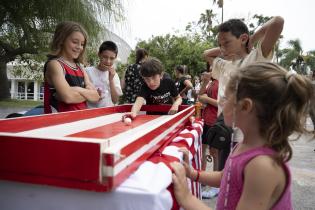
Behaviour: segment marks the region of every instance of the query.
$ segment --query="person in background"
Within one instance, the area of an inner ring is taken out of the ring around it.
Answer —
[[[176,86],[181,97],[182,97],[183,103],[183,104],[187,105],[188,103],[189,105],[187,95],[188,90],[192,89],[193,87],[192,83],[191,82],[185,75],[186,71],[185,70],[185,66],[181,65],[175,67]]]
[[[209,142],[208,135],[208,130],[213,126],[217,119],[218,103],[217,99],[218,91],[218,81],[214,74],[212,76],[212,69],[210,65],[207,65],[210,72],[203,72],[202,78],[203,78],[198,98],[199,101],[204,104],[204,107],[202,115],[204,122],[202,138],[202,170],[206,172],[207,157],[211,158],[213,165],[213,171],[218,171],[218,160],[219,154],[217,149],[210,146],[212,142]],[[208,191],[204,190],[202,192],[202,198],[212,198],[218,195],[219,189],[220,188],[212,187]],[[208,152],[210,155],[207,155]]]
[[[198,97],[201,85],[200,78],[197,76],[195,76],[194,79],[194,85],[193,89],[192,94],[194,98],[194,102],[196,102],[198,99]]]
[[[215,209],[253,209],[292,210],[291,187],[292,180],[288,162],[292,156],[292,149],[289,142],[289,136],[295,132],[302,133],[306,132],[305,125],[308,109],[313,96],[312,84],[309,79],[295,72],[289,71],[276,64],[268,62],[257,62],[233,72],[223,94],[218,103],[222,106],[224,119],[227,125],[240,128],[244,136],[243,141],[237,144],[229,156],[227,163],[223,171],[211,172],[198,171],[191,169],[188,163],[188,150],[183,149],[185,162],[184,166],[177,162],[170,163],[174,171],[173,178],[175,196],[181,207],[187,210],[192,209],[209,209],[204,203],[192,195],[188,189],[186,175],[190,178],[212,186],[221,186]]]
[[[177,89],[173,80],[169,79],[162,79],[164,70],[162,63],[156,58],[152,57],[153,58],[147,58],[142,64],[140,70],[141,75],[145,82],[140,91],[137,97],[135,102],[132,107],[131,112],[126,114],[124,117],[131,117],[131,120],[135,118],[140,110],[143,104],[151,105],[164,104],[170,104],[172,105],[167,114],[174,114],[178,112],[179,105],[181,105],[182,101],[181,97],[178,93]],[[166,114],[164,113],[153,113],[147,112],[147,114]]]
[[[190,104],[188,105],[194,104],[195,100],[194,95],[194,88],[192,85],[192,88],[187,91],[187,100],[188,98],[187,104]],[[191,75],[188,74],[184,76],[193,84],[192,82],[192,78]]]
[[[148,56],[148,52],[144,49],[139,47],[136,51],[136,63],[128,66],[123,80],[122,81],[122,87],[124,91],[124,102],[127,103],[134,103],[139,92],[144,82],[140,74],[140,69],[141,65],[145,60]]]
[[[172,78],[168,72],[164,71],[163,74],[162,80],[163,79],[171,79],[172,81]]]
[[[48,56],[48,59],[44,66],[44,113],[62,112],[86,109],[87,107],[87,101],[92,102],[97,102],[100,97],[97,91],[91,82],[88,75],[83,69],[81,65],[84,61],[84,55],[87,42],[87,33],[81,25],[75,22],[67,21],[58,24],[55,31],[51,45],[51,52]]]
[[[86,70],[93,84],[99,93],[101,97],[98,102],[89,102],[88,105],[89,108],[95,108],[113,106],[118,103],[120,95],[122,97],[122,92],[120,84],[120,80],[114,66],[114,63],[117,57],[118,51],[118,47],[114,42],[110,41],[104,41],[100,46],[98,51],[99,63],[96,67],[87,67]]]
[[[280,36],[283,28],[284,22],[283,18],[279,16],[275,16],[268,21],[251,36],[245,23],[239,19],[231,19],[218,26],[218,41],[219,47],[210,49],[204,52],[204,56],[206,60],[212,67],[212,74],[216,74],[219,82],[218,97],[219,100],[223,96],[226,85],[229,80],[231,73],[240,67],[243,67],[252,63],[262,61],[271,61],[274,47]],[[219,151],[219,170],[223,169],[228,155],[230,151],[230,147],[228,147]],[[235,138],[238,142],[242,140],[242,134],[237,128],[234,132]],[[221,114],[222,110],[219,104],[218,109],[218,117],[217,121],[221,121],[223,117]],[[257,46],[254,49],[253,46]]]

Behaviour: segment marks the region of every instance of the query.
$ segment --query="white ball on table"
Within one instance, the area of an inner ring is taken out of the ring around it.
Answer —
[[[132,120],[130,119],[132,118],[127,117],[123,119],[125,120],[124,121],[125,125],[129,125],[127,126],[131,125]]]

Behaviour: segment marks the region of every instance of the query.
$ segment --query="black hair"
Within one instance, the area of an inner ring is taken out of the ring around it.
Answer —
[[[238,38],[243,34],[249,34],[249,32],[248,28],[244,22],[242,20],[238,19],[231,19],[219,25],[218,30],[220,32],[229,32]]]
[[[164,70],[163,63],[162,65],[161,61],[156,58],[152,57],[151,57],[147,59],[141,64],[140,70],[141,76],[146,77],[151,77],[156,75],[159,74],[161,75]]]
[[[176,69],[179,73],[184,74],[185,72],[185,67],[183,65],[179,65],[175,67],[175,71]]]
[[[140,63],[141,60],[146,56],[148,56],[148,52],[144,49],[142,48],[138,48],[136,51],[136,63]]]
[[[116,54],[116,58],[118,53],[118,48],[116,44],[114,42],[110,41],[105,41],[100,45],[99,50],[99,54],[106,50],[108,50],[114,52]]]

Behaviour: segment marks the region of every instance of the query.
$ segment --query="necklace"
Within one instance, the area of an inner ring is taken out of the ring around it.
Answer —
[[[60,59],[61,61],[73,69],[77,69],[77,64],[75,62],[71,62],[67,60],[63,57],[61,55]]]

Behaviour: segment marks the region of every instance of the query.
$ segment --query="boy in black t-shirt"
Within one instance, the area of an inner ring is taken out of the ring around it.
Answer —
[[[177,89],[173,80],[167,78],[163,79],[163,73],[164,69],[162,63],[156,58],[149,58],[141,65],[140,72],[143,78],[145,83],[143,84],[141,89],[131,110],[132,111],[125,116],[130,116],[131,118],[135,118],[140,110],[145,101],[147,105],[169,104],[173,104],[168,113],[169,114],[173,114],[177,113],[179,105],[182,103],[182,99],[178,93]]]

